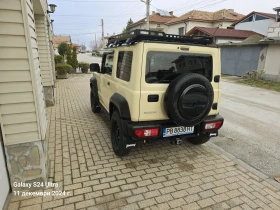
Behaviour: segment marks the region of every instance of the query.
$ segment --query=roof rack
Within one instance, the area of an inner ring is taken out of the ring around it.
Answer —
[[[132,45],[137,43],[141,41],[153,41],[182,43],[193,44],[202,45],[206,45],[213,44],[213,37],[205,36],[184,36],[171,34],[167,34],[163,32],[153,31],[147,30],[137,29],[132,31],[109,37],[107,47],[108,48],[116,47],[124,45]]]

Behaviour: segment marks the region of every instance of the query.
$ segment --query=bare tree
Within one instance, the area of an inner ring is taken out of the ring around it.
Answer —
[[[90,44],[90,48],[93,50],[99,50],[104,47],[102,45],[103,41],[102,43],[102,38],[98,38],[96,41],[95,43],[95,41],[91,41]]]

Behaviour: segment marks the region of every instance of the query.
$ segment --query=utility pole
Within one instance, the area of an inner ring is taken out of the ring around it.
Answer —
[[[147,1],[142,0],[140,0],[146,4],[146,13],[147,25],[146,29],[149,30],[150,30],[150,17],[149,19],[150,13],[150,4],[151,0],[145,0]]]
[[[103,19],[101,19],[102,33],[102,48],[104,48],[104,24]]]

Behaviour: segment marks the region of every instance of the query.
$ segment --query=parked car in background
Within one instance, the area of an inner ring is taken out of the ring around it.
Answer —
[[[98,53],[96,50],[92,50],[92,56],[97,56],[97,52]]]

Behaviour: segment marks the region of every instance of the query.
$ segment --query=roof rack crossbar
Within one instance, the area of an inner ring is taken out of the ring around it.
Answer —
[[[146,30],[138,29],[137,29],[130,32],[128,32],[109,37],[107,47],[109,48],[111,47],[122,46],[123,44],[130,45],[134,44],[141,41],[155,41],[168,42],[185,43],[202,45],[206,45],[213,44],[213,37],[205,36],[186,36],[171,34],[167,34],[163,32]]]

